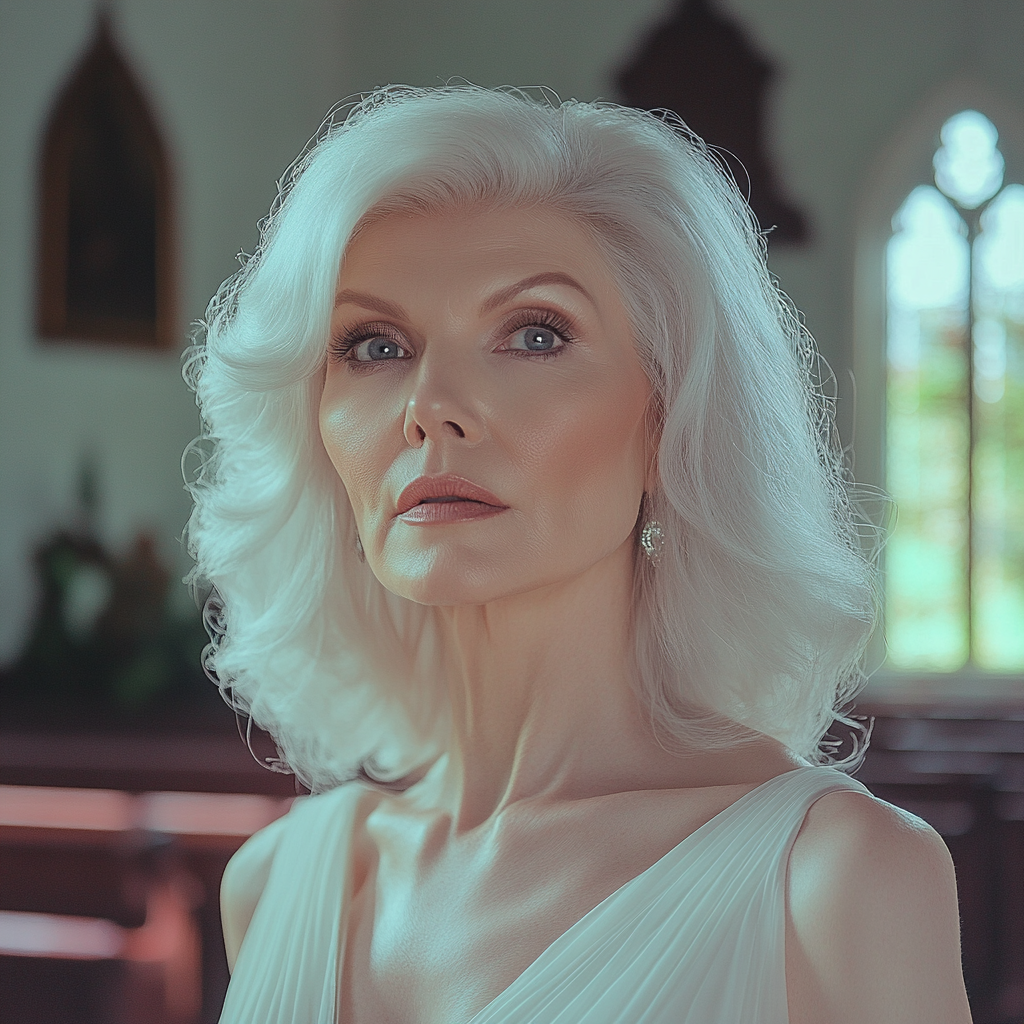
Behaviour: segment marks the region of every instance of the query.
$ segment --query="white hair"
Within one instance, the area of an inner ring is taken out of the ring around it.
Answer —
[[[443,752],[450,730],[434,609],[389,594],[357,555],[352,507],[319,437],[317,419],[333,301],[342,254],[360,223],[396,211],[432,211],[471,204],[553,209],[588,226],[614,269],[660,412],[659,484],[645,499],[642,517],[660,521],[666,542],[658,566],[636,557],[634,630],[639,693],[660,736],[681,746],[720,747],[763,733],[813,761],[829,760],[825,732],[862,682],[861,657],[877,613],[873,559],[862,551],[829,401],[818,382],[815,346],[766,270],[764,241],[743,198],[700,141],[676,119],[603,103],[534,101],[517,91],[450,86],[424,90],[392,86],[367,95],[340,124],[330,123],[285,178],[255,253],[211,300],[204,342],[191,348],[185,371],[202,411],[201,466],[189,485],[195,504],[186,533],[197,565],[190,579],[210,581],[223,605],[207,661],[231,703],[273,734],[285,763],[310,787],[323,790],[368,768],[395,778]]]

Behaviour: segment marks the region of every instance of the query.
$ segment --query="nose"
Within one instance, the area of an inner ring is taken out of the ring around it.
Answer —
[[[483,436],[483,423],[471,397],[471,387],[465,367],[448,364],[442,366],[435,360],[423,357],[406,405],[404,429],[405,436],[411,447],[420,448],[428,439],[434,442],[456,439],[464,440],[471,444],[477,443]]]

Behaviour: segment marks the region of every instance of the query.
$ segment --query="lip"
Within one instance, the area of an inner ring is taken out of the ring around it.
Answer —
[[[435,476],[420,476],[404,488],[397,501],[396,516],[409,523],[448,522],[461,521],[488,517],[508,508],[493,493],[465,478],[454,474],[444,474]]]

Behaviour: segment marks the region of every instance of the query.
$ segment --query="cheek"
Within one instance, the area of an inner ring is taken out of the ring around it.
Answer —
[[[320,432],[327,452],[345,487],[357,519],[361,522],[367,511],[371,511],[378,505],[383,478],[394,457],[392,449],[401,438],[400,426],[395,429],[392,417],[382,416],[381,403],[369,403],[352,396],[342,397],[326,388],[319,412]]]
[[[537,484],[538,508],[553,528],[591,529],[619,531],[632,529],[645,479],[644,449],[645,415],[648,393],[646,381],[632,381],[628,377],[619,384],[605,382],[578,389],[548,409],[517,434],[522,466]]]

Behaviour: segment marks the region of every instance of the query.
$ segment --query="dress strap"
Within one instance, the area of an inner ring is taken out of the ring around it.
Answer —
[[[341,955],[341,924],[346,896],[347,869],[353,822],[361,787],[346,785],[322,795],[297,800],[290,809],[265,887],[241,946],[219,1022],[228,1024],[335,1024],[337,968]]]

